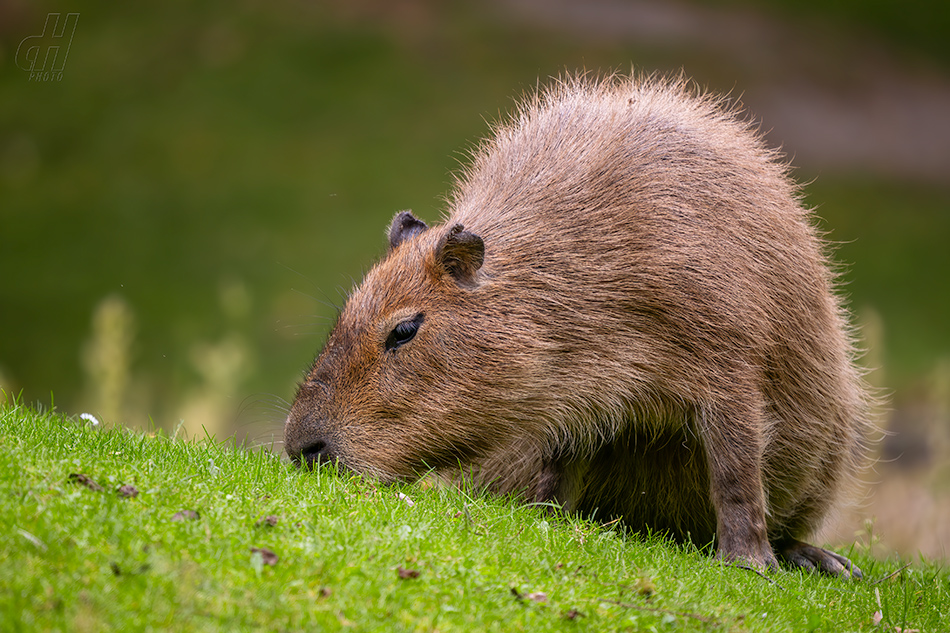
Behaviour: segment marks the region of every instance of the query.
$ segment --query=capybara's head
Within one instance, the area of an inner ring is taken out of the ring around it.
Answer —
[[[484,436],[490,423],[465,425],[476,401],[478,412],[484,410],[484,386],[491,383],[491,364],[484,361],[491,356],[492,335],[484,335],[479,295],[479,277],[486,252],[483,240],[457,224],[430,228],[407,211],[397,214],[389,231],[389,253],[370,272],[350,296],[322,350],[299,389],[285,426],[285,449],[296,463],[336,462],[351,470],[373,474],[384,480],[411,479],[428,470],[463,463],[498,438],[496,428],[490,437]]]

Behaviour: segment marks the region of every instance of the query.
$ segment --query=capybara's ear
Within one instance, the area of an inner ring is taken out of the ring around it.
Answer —
[[[436,259],[441,265],[455,280],[461,286],[470,288],[476,285],[476,274],[483,264],[485,247],[481,237],[465,230],[461,224],[454,224],[442,239],[437,248]]]
[[[389,236],[390,250],[394,249],[402,242],[426,230],[428,227],[424,222],[414,217],[410,211],[400,211],[394,218],[389,229]]]

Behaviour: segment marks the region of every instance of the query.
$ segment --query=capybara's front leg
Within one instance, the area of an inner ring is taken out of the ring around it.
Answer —
[[[778,562],[768,539],[765,515],[765,501],[762,483],[762,441],[756,416],[752,411],[735,411],[727,414],[706,412],[700,422],[709,470],[711,500],[717,516],[717,557],[725,561],[750,564],[755,569],[778,568]]]

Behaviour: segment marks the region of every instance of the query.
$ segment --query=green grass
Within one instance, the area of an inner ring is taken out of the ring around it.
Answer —
[[[750,572],[722,565],[695,548],[675,546],[661,539],[625,536],[616,530],[500,499],[418,486],[387,486],[329,471],[302,472],[266,452],[253,452],[209,439],[195,441],[118,429],[102,430],[76,418],[35,411],[13,401],[0,409],[0,628],[7,630],[418,630],[422,631],[525,630],[890,630],[901,629],[939,630],[950,611],[950,573],[925,561],[902,570],[901,560],[871,560],[859,546],[850,553],[866,573],[866,581],[854,583],[794,572],[775,572],[768,580]],[[101,492],[70,480],[71,474],[83,474],[102,486]],[[268,548],[279,557],[272,566],[250,548]],[[197,511],[199,519],[173,522],[172,517],[181,510]],[[116,491],[129,484],[140,493],[129,499]],[[879,608],[884,618],[878,627],[872,621]],[[260,520],[276,516],[276,526]]]

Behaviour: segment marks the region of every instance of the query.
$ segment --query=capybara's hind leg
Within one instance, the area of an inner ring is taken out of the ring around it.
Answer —
[[[775,550],[780,558],[790,565],[810,570],[817,570],[825,574],[845,578],[862,579],[862,571],[847,558],[834,552],[805,543],[794,539],[788,538],[775,543]]]

